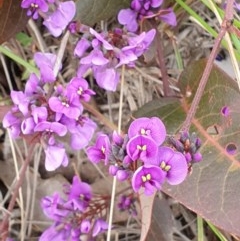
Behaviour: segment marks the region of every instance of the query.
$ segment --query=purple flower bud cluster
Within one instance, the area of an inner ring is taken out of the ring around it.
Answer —
[[[153,29],[147,32],[143,32],[139,35],[132,33],[127,33],[120,29],[115,29],[111,32],[107,32],[97,33],[94,29],[90,28],[85,34],[78,42],[74,51],[75,56],[80,57],[79,67],[77,73],[78,77],[83,77],[87,70],[91,69],[95,78],[97,83],[100,87],[110,91],[115,91],[120,78],[120,76],[117,69],[124,64],[129,67],[133,67],[136,60],[146,51],[153,40],[155,35],[156,31]]]
[[[132,188],[137,193],[142,186],[145,190],[145,195],[151,195],[156,189],[160,189],[165,180],[172,185],[177,185],[184,181],[188,173],[188,163],[185,157],[182,153],[175,151],[170,147],[162,146],[166,137],[166,129],[162,121],[158,117],[146,118],[145,117],[134,120],[129,127],[127,134],[123,136],[123,137],[114,132],[111,139],[106,134],[100,134],[97,138],[95,146],[88,147],[87,152],[88,157],[92,162],[97,163],[103,161],[105,165],[109,165],[109,173],[121,181],[131,178],[132,182]]]
[[[136,211],[135,203],[136,199],[134,198],[132,194],[130,195],[120,195],[117,205],[119,210],[122,211],[128,211],[130,215],[136,216],[137,214],[137,209]]]
[[[169,25],[176,26],[176,17],[172,9],[173,8],[163,9],[158,10],[161,6],[163,2],[163,0],[132,0],[130,8],[121,10],[118,15],[118,19],[119,23],[125,26],[128,31],[135,32],[138,30],[139,26],[139,21],[141,21],[145,18],[152,18],[157,17],[161,20],[169,24]]]
[[[69,1],[61,2],[54,0],[22,0],[21,7],[25,9],[29,9],[27,11],[27,15],[30,16],[34,19],[38,19],[39,15],[40,15],[44,18],[43,25],[45,25],[53,36],[56,37],[60,36],[75,15],[76,11],[76,7],[74,1]]]
[[[192,133],[191,135],[187,132],[181,132],[180,135],[180,139],[170,138],[170,143],[173,145],[176,150],[184,154],[189,166],[190,166],[194,163],[199,162],[202,160],[202,156],[200,152],[199,153],[199,149],[201,145],[201,140],[196,135],[196,133]]]
[[[3,126],[10,129],[11,133],[14,138],[27,135],[31,137],[31,140],[40,141],[44,149],[46,157],[45,162],[46,171],[52,171],[62,165],[67,167],[68,160],[62,138],[66,136],[70,139],[70,145],[72,149],[79,150],[86,147],[94,134],[97,125],[90,119],[83,115],[83,107],[80,101],[89,101],[91,97],[96,93],[89,88],[88,83],[85,79],[77,77],[72,78],[70,82],[65,86],[59,85],[52,89],[54,86],[56,79],[53,72],[53,67],[56,59],[55,55],[48,53],[36,53],[34,59],[39,69],[41,74],[40,78],[33,74],[28,78],[24,91],[11,91],[11,98],[14,104],[11,111],[6,114],[3,120]]]
[[[47,196],[41,199],[41,206],[45,215],[49,218],[55,222],[48,228],[44,231],[39,240],[39,241],[60,240],[67,240],[78,241],[82,240],[81,237],[83,235],[87,236],[88,240],[95,237],[99,234],[107,230],[109,225],[104,219],[102,215],[104,210],[107,206],[108,202],[104,203],[100,201],[99,196],[94,196],[92,192],[91,188],[87,183],[81,182],[78,176],[74,176],[73,179],[72,185],[65,187],[66,198],[62,198],[57,192],[52,196]]]

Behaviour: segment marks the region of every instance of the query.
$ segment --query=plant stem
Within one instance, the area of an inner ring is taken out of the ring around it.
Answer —
[[[157,56],[162,77],[163,87],[164,96],[167,97],[169,96],[170,92],[169,84],[168,79],[168,75],[164,59],[163,52],[163,45],[162,41],[161,36],[157,28],[156,29],[157,48]]]
[[[231,25],[233,23],[231,23],[233,16],[233,6],[234,0],[228,0],[227,3],[225,15],[221,26],[221,29],[215,41],[213,48],[209,57],[205,68],[195,95],[189,111],[186,118],[185,122],[183,123],[182,130],[184,131],[188,131],[190,127],[192,121],[196,113],[196,111],[202,96],[209,76],[211,72],[212,66],[218,52],[219,47],[224,36],[228,29]]]
[[[18,192],[23,183],[25,176],[27,168],[32,158],[33,150],[34,150],[35,144],[34,144],[29,147],[29,152],[21,169],[18,181],[17,182],[10,201],[8,207],[7,211],[1,223],[0,228],[0,239],[1,241],[5,241],[7,239],[8,235],[9,218],[13,210],[18,194]]]

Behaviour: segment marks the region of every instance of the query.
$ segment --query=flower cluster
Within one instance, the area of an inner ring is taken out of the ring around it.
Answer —
[[[75,176],[74,175],[72,185],[65,187],[66,198],[61,198],[57,192],[52,196],[47,196],[42,199],[41,204],[44,214],[54,222],[49,228],[44,231],[39,240],[39,241],[60,240],[68,240],[77,241],[81,240],[81,235],[87,235],[88,239],[93,238],[108,229],[108,225],[104,218],[102,213],[108,204],[107,199],[105,204],[100,201],[99,197],[93,195],[91,188],[88,184],[80,181],[79,177]]]
[[[176,150],[184,154],[185,157],[188,163],[189,167],[194,163],[199,162],[202,160],[202,156],[200,152],[199,151],[200,145],[201,147],[201,142],[200,138],[197,137],[196,133],[192,133],[191,135],[187,132],[181,132],[180,135],[180,139],[170,138],[170,144],[172,144]]]
[[[74,1],[69,1],[61,2],[53,0],[22,0],[21,7],[25,9],[28,9],[27,14],[28,16],[32,16],[33,19],[37,19],[40,15],[44,18],[43,25],[45,25],[53,36],[56,37],[60,36],[75,15],[76,11],[76,7]]]
[[[43,146],[46,155],[45,164],[46,170],[52,171],[62,165],[67,167],[68,160],[63,142],[60,138],[67,136],[70,138],[70,145],[72,149],[77,150],[81,149],[87,146],[95,131],[97,125],[90,119],[83,115],[83,107],[80,101],[89,101],[91,96],[96,93],[89,88],[88,83],[85,79],[77,77],[72,78],[66,87],[59,85],[54,87],[56,81],[56,77],[53,71],[53,67],[56,59],[55,55],[48,53],[44,54],[40,53],[36,53],[34,59],[39,69],[41,74],[40,78],[33,74],[28,78],[24,91],[11,91],[11,98],[14,104],[11,111],[7,113],[3,120],[3,127],[9,128],[14,138],[25,135],[30,135],[33,140],[40,141]]]
[[[118,15],[118,20],[120,24],[124,25],[127,29],[128,31],[135,32],[138,30],[139,25],[139,21],[141,21],[145,18],[152,18],[157,17],[161,20],[164,21],[170,25],[175,26],[176,26],[176,17],[172,9],[173,8],[163,9],[159,9],[163,2],[163,0],[132,0],[130,8],[121,10]]]
[[[116,133],[113,133],[111,140],[106,134],[101,134],[97,137],[96,144],[88,148],[87,151],[88,158],[95,163],[102,161],[107,165],[109,165],[109,173],[121,181],[131,178],[133,190],[137,193],[141,187],[145,187],[145,195],[151,195],[155,189],[160,189],[165,180],[172,185],[180,184],[186,177],[188,173],[188,164],[186,158],[182,153],[175,151],[171,147],[162,146],[166,137],[166,130],[162,121],[158,117],[146,118],[145,117],[134,120],[129,127],[128,132],[124,137],[121,136]]]
[[[147,32],[143,32],[139,35],[132,33],[125,32],[120,29],[115,29],[111,32],[107,32],[97,33],[94,29],[90,28],[89,31],[85,32],[85,37],[83,36],[78,42],[74,51],[75,56],[80,57],[80,64],[77,73],[79,77],[83,77],[87,70],[91,69],[95,78],[97,83],[100,87],[110,91],[115,91],[120,77],[117,69],[121,66],[125,64],[129,67],[133,67],[136,60],[147,50],[154,38],[156,32],[155,30],[151,30]]]

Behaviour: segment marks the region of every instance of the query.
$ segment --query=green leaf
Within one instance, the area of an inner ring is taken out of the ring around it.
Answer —
[[[240,194],[240,124],[240,96],[237,83],[216,66],[214,66],[207,83],[205,90],[198,107],[196,115],[192,122],[191,131],[197,132],[202,141],[201,152],[203,156],[202,162],[194,165],[192,172],[183,183],[177,186],[164,185],[163,191],[173,197],[177,200],[215,225],[225,230],[230,233],[240,236],[240,230],[239,226],[240,220],[240,210],[239,206]],[[174,99],[164,99],[153,103],[149,103],[133,116],[157,116],[161,118],[166,125],[168,133],[176,133],[180,130],[197,88],[204,69],[206,64],[206,60],[202,60],[193,63],[185,69],[180,77],[180,81],[179,85],[183,96],[182,100]],[[229,108],[229,115],[223,115],[222,110],[223,106]],[[227,146],[231,149],[236,148],[236,153],[232,154],[228,151]]]
[[[77,14],[76,19],[81,21],[84,24],[91,26],[95,24],[100,22],[102,20],[106,20],[114,16],[116,16],[119,10],[124,8],[128,8],[130,5],[131,0],[79,0],[76,2],[77,8]]]
[[[32,40],[33,39],[26,34],[22,32],[21,32],[17,34],[16,33],[16,38],[22,45],[22,46],[26,47],[31,44]]]

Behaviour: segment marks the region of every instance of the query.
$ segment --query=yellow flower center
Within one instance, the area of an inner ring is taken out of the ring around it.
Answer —
[[[142,128],[141,127],[140,133],[141,135],[145,135],[146,134],[146,130]]]
[[[101,150],[104,155],[106,149],[102,146]]]
[[[62,102],[62,105],[68,108],[69,106],[70,105],[66,102]]]
[[[78,92],[77,90],[78,95],[82,95],[83,90],[82,87],[79,87]]]
[[[170,165],[165,165],[167,164],[163,161],[160,166],[162,169],[163,170],[167,172],[168,171],[172,168],[171,167]]]
[[[151,179],[151,174],[148,173],[147,175],[143,176],[142,177],[142,181],[145,182],[152,180]]]
[[[147,146],[145,145],[142,146],[138,145],[137,144],[137,149],[142,151],[146,151],[147,150]]]

